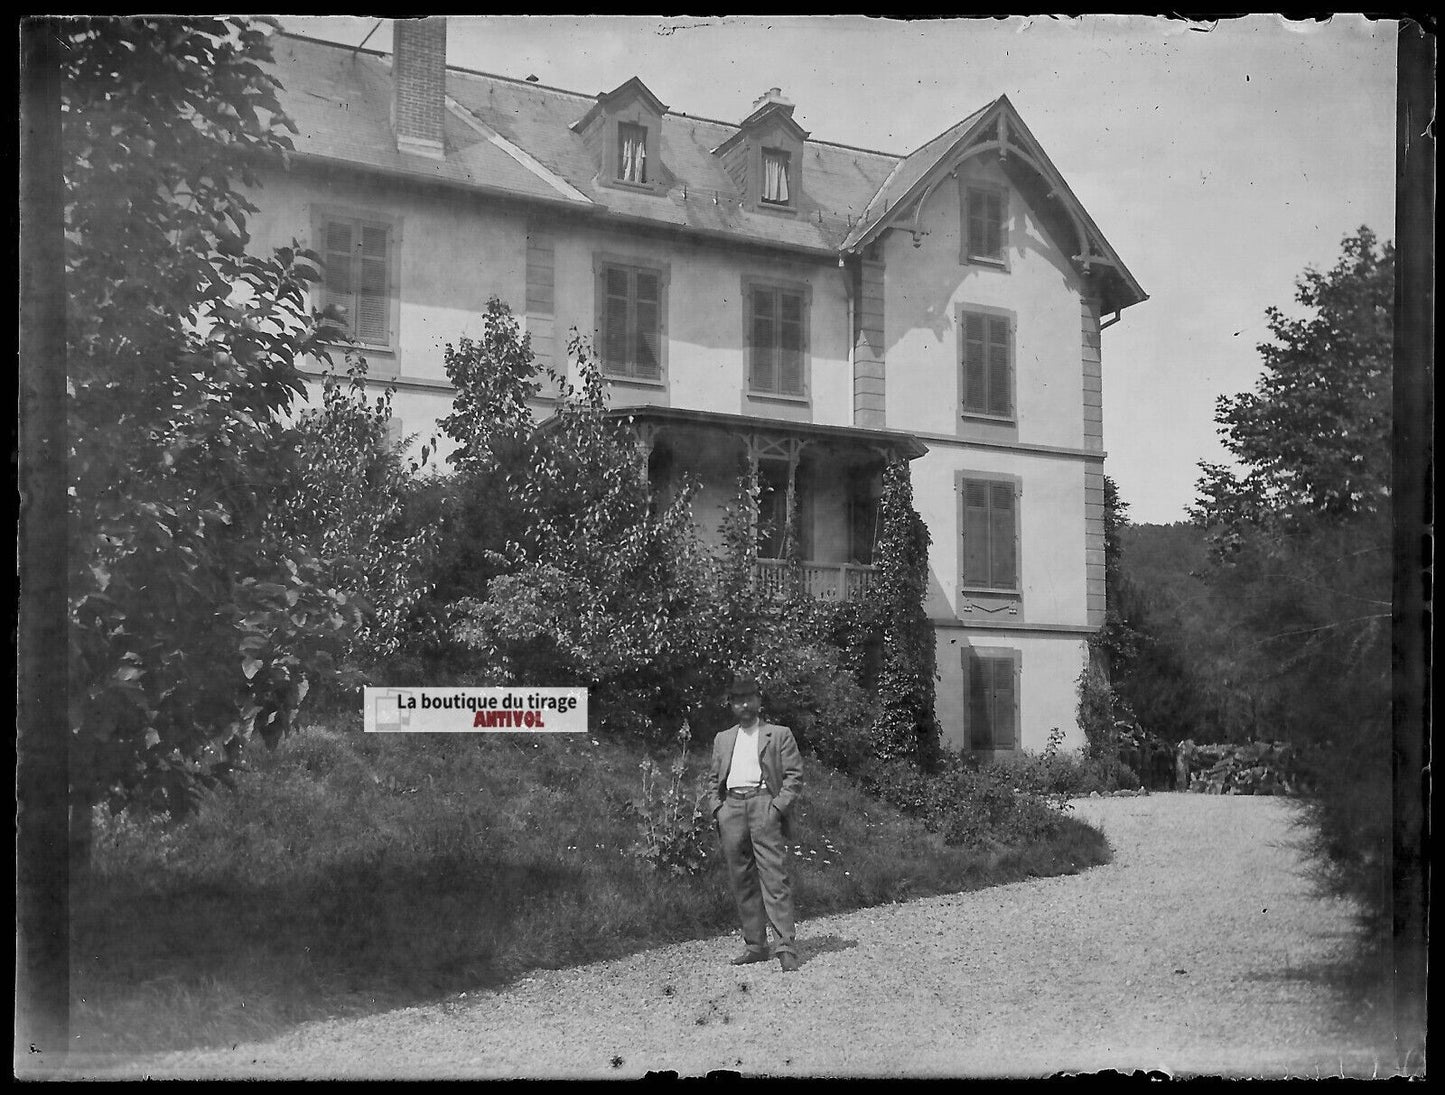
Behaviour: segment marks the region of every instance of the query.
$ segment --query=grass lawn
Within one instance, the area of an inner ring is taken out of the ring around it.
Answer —
[[[97,826],[91,872],[72,897],[72,1032],[77,1053],[129,1054],[254,1040],[309,1019],[366,1013],[500,985],[532,969],[582,964],[663,944],[736,930],[735,912],[715,845],[702,872],[689,878],[660,873],[632,854],[638,827],[623,805],[641,793],[642,744],[574,735],[362,735],[359,725],[339,721],[290,736],[273,752],[257,751],[233,791],[217,793],[184,826],[109,817]],[[800,936],[806,937],[808,918],[873,905],[1075,871],[1109,860],[1103,835],[1071,818],[1051,841],[987,852],[950,847],[840,774],[805,759],[805,788],[792,864]],[[689,768],[702,769],[710,743],[694,743]],[[652,755],[665,766],[676,758],[671,751]]]

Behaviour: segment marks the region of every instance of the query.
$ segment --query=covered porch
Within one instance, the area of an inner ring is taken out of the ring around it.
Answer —
[[[739,478],[750,473],[758,487],[758,514],[752,533],[757,580],[764,591],[783,594],[794,578],[808,595],[820,600],[843,601],[860,598],[874,581],[883,469],[894,459],[914,459],[928,450],[917,438],[900,432],[795,422],[675,408],[635,407],[611,412],[631,422],[655,498],[663,505],[688,477],[700,485],[693,506],[703,536],[720,551],[724,518],[737,496]]]

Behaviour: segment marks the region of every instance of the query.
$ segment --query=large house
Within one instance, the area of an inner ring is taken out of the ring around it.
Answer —
[[[1005,97],[986,104],[906,157],[819,140],[799,125],[779,88],[768,89],[736,124],[673,111],[639,77],[591,96],[445,65],[445,19],[397,20],[393,55],[281,35],[274,44],[285,107],[300,129],[291,171],[267,180],[253,244],[266,248],[303,236],[327,263],[321,299],[342,304],[375,378],[396,384],[395,408],[407,431],[425,431],[451,408],[442,347],[478,330],[488,297],[505,299],[529,332],[540,363],[565,371],[570,330],[588,337],[610,387],[611,406],[632,416],[659,487],[688,471],[704,484],[696,509],[704,529],[714,527],[746,458],[756,469],[774,530],[792,502],[807,585],[816,597],[855,597],[871,578],[881,472],[887,460],[910,460],[915,502],[932,535],[927,612],[938,636],[938,718],[950,745],[986,752],[1042,748],[1054,727],[1079,746],[1075,684],[1105,610],[1100,330],[1145,296]],[[757,544],[762,580],[781,551],[776,532]]]

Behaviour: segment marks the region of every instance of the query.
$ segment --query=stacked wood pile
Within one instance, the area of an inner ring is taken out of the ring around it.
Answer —
[[[1288,742],[1253,742],[1237,744],[1198,744],[1186,739],[1176,751],[1177,789],[1200,793],[1244,795],[1281,795],[1296,794],[1308,789],[1310,781],[1298,749]]]

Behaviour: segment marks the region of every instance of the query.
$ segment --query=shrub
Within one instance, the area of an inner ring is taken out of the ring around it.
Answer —
[[[870,730],[874,708],[866,693],[839,664],[836,652],[824,647],[804,646],[762,679],[768,719],[792,728],[800,748],[840,771],[856,774],[866,769],[873,757],[873,740]]]
[[[986,765],[974,769],[958,767],[949,774],[955,806],[943,827],[945,844],[975,847],[994,844],[1027,845],[1049,838],[1057,832],[1063,817],[1063,805],[1056,796],[1041,796],[1017,785],[1007,767],[996,765]]]
[[[910,815],[918,818],[929,831],[942,833],[945,844],[970,846],[1001,845],[1027,845],[1054,835],[1067,807],[1059,793],[1045,792],[1018,781],[1015,768],[1006,764],[981,765],[958,754],[944,753],[935,771],[925,772],[903,761],[886,762],[866,781],[870,791]]]

